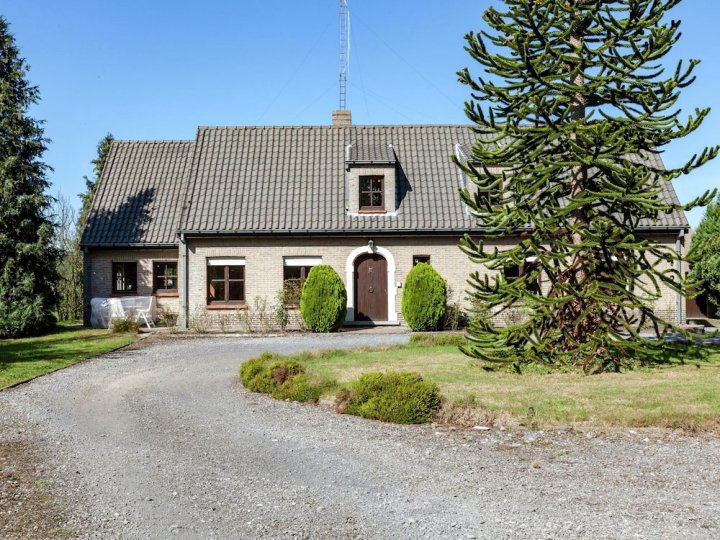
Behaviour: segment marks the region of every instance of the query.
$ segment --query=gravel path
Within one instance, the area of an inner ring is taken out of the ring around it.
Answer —
[[[336,414],[324,408],[281,402],[245,391],[237,382],[238,363],[268,349],[283,353],[302,350],[403,342],[407,336],[357,333],[326,336],[162,340],[137,350],[123,351],[70,368],[0,394],[0,420],[49,449],[53,484],[75,513],[67,526],[89,538],[669,538],[716,538],[720,536],[720,441],[632,432],[595,437],[580,433],[479,431],[461,432],[438,426],[393,426]]]

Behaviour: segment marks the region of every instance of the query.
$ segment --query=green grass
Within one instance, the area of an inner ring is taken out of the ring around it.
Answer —
[[[114,334],[107,330],[78,328],[74,321],[58,324],[54,332],[40,337],[0,340],[0,388],[60,369],[86,359],[132,343],[137,340],[137,336],[126,334]]]
[[[720,352],[708,355],[702,360],[676,358],[667,364],[616,374],[584,375],[577,373],[561,372],[543,373],[542,369],[531,370],[519,375],[506,368],[486,370],[451,346],[425,346],[420,343],[401,346],[351,351],[327,351],[318,355],[297,355],[298,359],[304,362],[309,372],[337,380],[339,384],[345,384],[367,371],[418,371],[424,378],[437,382],[449,404],[461,403],[476,410],[473,418],[480,418],[487,422],[501,422],[545,427],[574,425],[578,426],[667,427],[695,430],[720,430]]]

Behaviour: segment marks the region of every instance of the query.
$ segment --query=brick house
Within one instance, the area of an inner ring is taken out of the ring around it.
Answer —
[[[223,313],[234,316],[260,297],[270,304],[286,281],[301,283],[312,265],[329,264],[344,278],[348,293],[347,324],[402,324],[400,308],[404,280],[414,264],[428,261],[450,285],[453,300],[463,304],[468,274],[479,269],[456,247],[462,234],[483,235],[457,195],[466,180],[451,160],[450,155],[467,156],[475,135],[464,125],[351,126],[349,111],[335,112],[331,126],[247,127],[199,127],[194,141],[116,141],[112,144],[83,237],[86,298],[127,295],[156,296],[157,306],[177,313],[183,326],[197,312],[212,319]],[[647,236],[681,249],[689,224],[681,211],[642,226]],[[678,322],[684,319],[682,299],[668,289],[655,308]],[[677,201],[672,185],[666,185],[666,197]],[[517,242],[516,238],[508,238],[497,245]],[[84,321],[90,322],[88,302]]]

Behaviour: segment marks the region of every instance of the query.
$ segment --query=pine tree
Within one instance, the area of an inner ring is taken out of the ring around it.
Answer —
[[[53,225],[48,218],[50,199],[45,192],[49,185],[46,175],[48,167],[41,159],[46,147],[42,123],[28,116],[28,109],[39,100],[38,90],[26,80],[27,67],[16,46],[6,20],[0,16],[0,338],[39,334],[51,328],[54,323],[53,311],[56,303],[56,250],[53,246]]]
[[[460,82],[470,87],[472,99],[466,103],[466,113],[478,138],[467,160],[456,159],[474,186],[461,195],[489,239],[515,237],[518,243],[506,248],[465,237],[461,245],[472,260],[494,271],[492,278],[473,273],[471,281],[475,310],[466,353],[487,361],[581,366],[586,372],[620,368],[633,359],[651,359],[664,351],[663,337],[677,328],[652,310],[664,287],[682,293],[688,286],[676,268],[676,250],[642,234],[640,227],[672,212],[707,204],[713,196],[710,192],[686,205],[672,204],[663,195],[663,185],[698,168],[717,155],[718,146],[701,151],[680,168],[664,170],[655,159],[666,145],[695,131],[709,114],[709,109],[699,109],[683,123],[677,104],[681,89],[693,83],[697,59],[679,63],[669,77],[661,62],[680,38],[679,21],[666,21],[666,16],[681,0],[504,0],[503,12],[490,7],[483,16],[489,30],[466,34],[466,49],[485,73],[474,79],[466,67],[458,73]],[[504,316],[511,323],[501,329],[494,325],[493,316]],[[647,339],[640,331],[651,328],[657,339]]]
[[[715,303],[720,296],[720,198],[709,205],[693,236],[688,257],[692,263],[692,266],[689,277],[697,282],[708,293],[708,298]]]
[[[78,216],[77,229],[81,237],[88,218],[91,207],[96,193],[111,144],[114,140],[113,134],[108,133],[101,139],[97,145],[97,157],[92,161],[94,172],[93,178],[84,177],[86,188],[84,193],[79,194],[82,205]]]

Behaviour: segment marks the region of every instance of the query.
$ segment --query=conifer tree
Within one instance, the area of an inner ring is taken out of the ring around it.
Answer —
[[[28,110],[39,98],[38,90],[26,80],[27,67],[16,46],[6,20],[0,16],[0,338],[39,334],[49,329],[54,323],[53,311],[56,303],[56,250],[53,246],[53,226],[48,218],[50,199],[44,192],[49,185],[46,175],[48,167],[42,160],[47,141],[44,137],[42,123],[29,116]]]
[[[720,296],[720,198],[708,205],[704,216],[693,235],[688,257],[692,264],[689,277],[697,282],[702,289],[708,293],[708,299],[715,304]]]
[[[669,75],[661,62],[680,38],[679,23],[665,18],[682,0],[503,0],[503,9],[489,8],[484,14],[487,31],[466,34],[466,49],[484,73],[475,79],[467,67],[458,73],[460,82],[470,87],[472,99],[466,103],[466,112],[478,137],[467,160],[455,158],[473,185],[460,194],[488,238],[517,238],[512,248],[465,237],[461,245],[472,260],[491,269],[492,278],[475,273],[470,277],[475,310],[466,353],[487,361],[581,366],[586,372],[620,368],[632,359],[650,359],[664,350],[663,337],[678,328],[653,310],[664,288],[683,293],[687,285],[675,266],[678,256],[672,247],[644,234],[642,229],[666,214],[708,204],[713,194],[708,193],[686,205],[675,204],[663,196],[665,184],[698,168],[717,155],[718,147],[702,150],[681,167],[664,170],[658,156],[668,144],[698,129],[710,111],[702,108],[682,120],[677,103],[681,90],[693,82],[697,59],[679,63]],[[506,317],[507,327],[494,325],[494,317]],[[651,328],[656,339],[647,339],[641,330]]]
[[[93,178],[84,177],[86,188],[84,193],[79,194],[82,205],[78,215],[77,228],[80,237],[81,236],[88,218],[91,207],[96,193],[111,144],[114,140],[112,133],[108,133],[97,143],[97,157],[92,161],[94,172]]]

